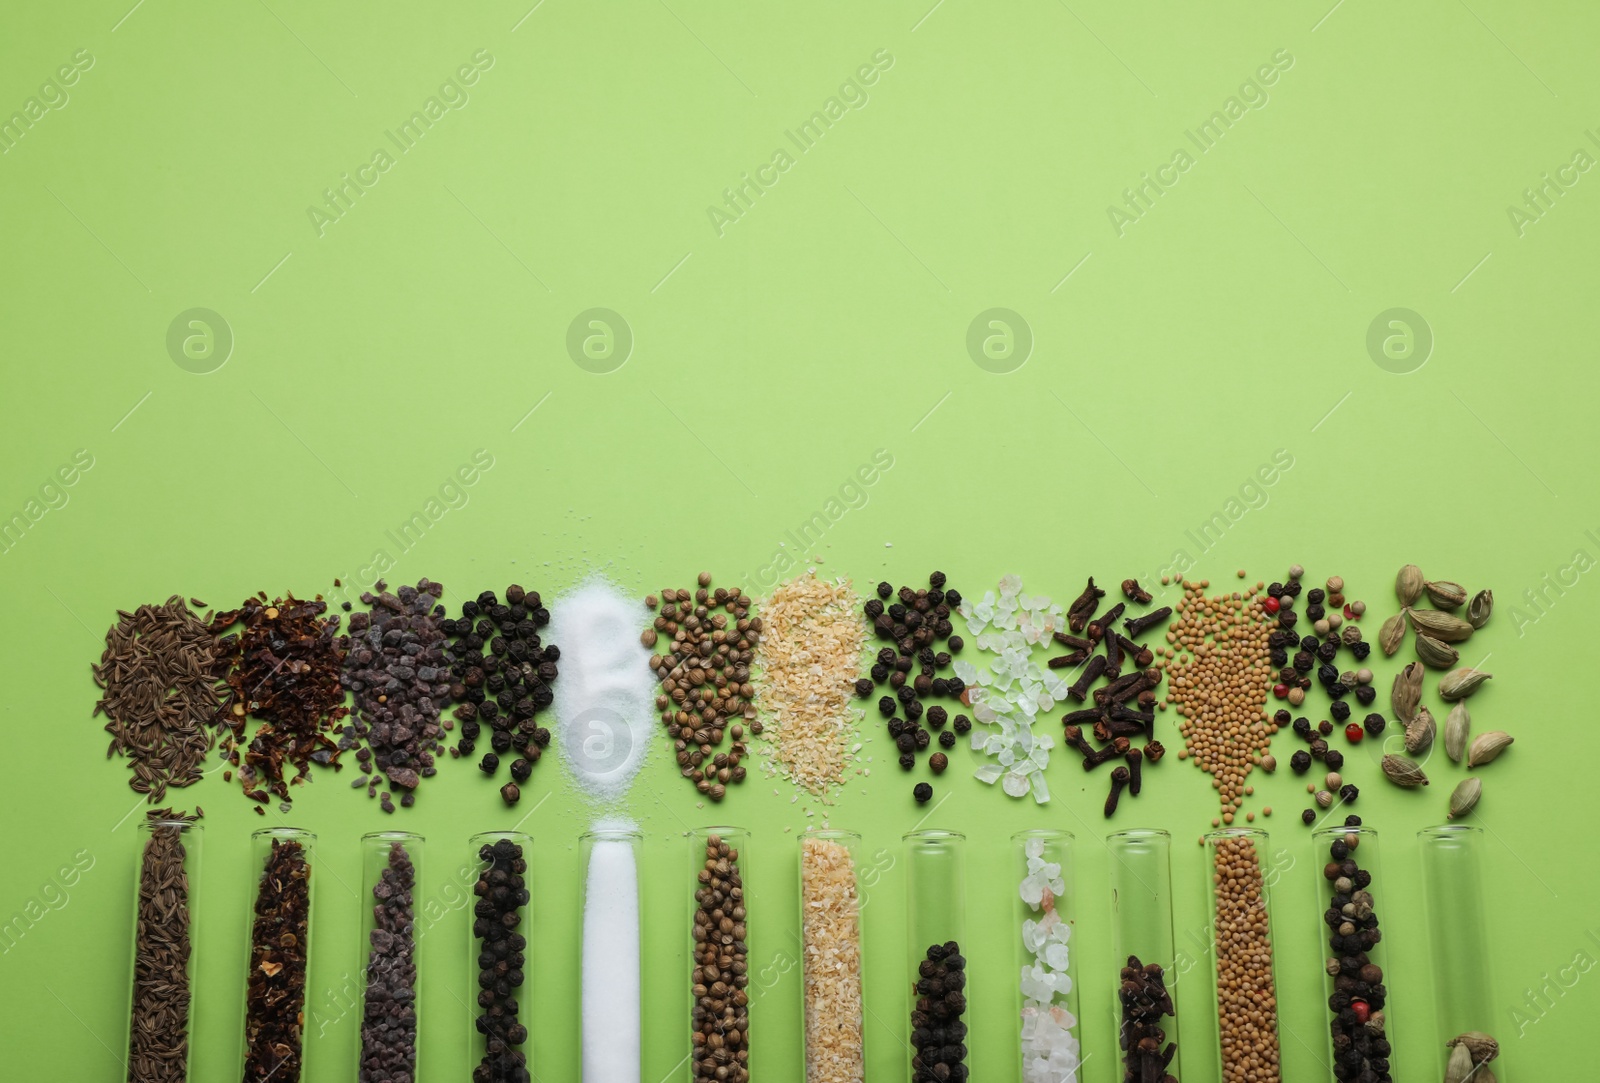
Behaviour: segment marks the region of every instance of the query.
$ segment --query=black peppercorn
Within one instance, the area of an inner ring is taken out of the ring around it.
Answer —
[[[1327,720],[1323,720],[1318,723],[1317,728],[1318,732],[1324,737],[1330,735],[1333,730],[1333,726],[1331,722]]]
[[[929,583],[932,588],[943,588],[947,581],[946,575],[942,571],[934,570],[929,577]]]
[[[1330,714],[1335,722],[1344,723],[1351,715],[1351,709],[1349,705],[1341,701],[1336,701],[1330,705]]]
[[[949,749],[953,748],[956,743],[956,736],[954,732],[947,730],[940,733],[938,738],[938,742],[941,748]]]
[[[914,753],[907,752],[900,755],[898,761],[901,768],[905,770],[911,770],[915,765],[915,758]]]
[[[930,743],[931,739],[931,735],[928,730],[919,728],[914,733],[915,746],[918,751],[926,750]]]
[[[1314,823],[1317,817],[1317,811],[1313,808],[1307,808],[1302,812],[1301,816],[1303,823],[1309,826]]]
[[[931,799],[933,791],[929,783],[924,782],[916,784],[913,791],[913,795],[918,803],[925,803]]]
[[[1358,703],[1364,707],[1369,706],[1376,700],[1377,691],[1372,685],[1358,685],[1354,691],[1354,695]]]
[[[1312,761],[1309,753],[1304,750],[1298,750],[1291,756],[1290,763],[1293,770],[1297,773],[1303,773],[1309,770]]]
[[[1365,641],[1361,641],[1352,645],[1350,649],[1354,657],[1358,660],[1363,660],[1367,658],[1370,652],[1371,646]]]
[[[1367,715],[1363,722],[1363,726],[1369,735],[1377,735],[1382,733],[1386,727],[1387,722],[1383,715],[1376,713],[1372,713]]]
[[[890,672],[887,666],[880,662],[873,665],[870,670],[871,679],[880,684],[887,680]]]
[[[947,647],[951,653],[960,653],[964,647],[964,641],[960,635],[950,635],[947,641]]]
[[[886,599],[890,597],[893,593],[893,586],[885,580],[877,585],[876,592],[879,598]]]
[[[486,774],[492,775],[497,771],[499,764],[499,757],[493,751],[485,754],[479,765],[479,769]]]
[[[936,705],[927,710],[927,725],[935,730],[941,729],[945,724],[948,718],[946,708]]]
[[[896,739],[896,746],[899,752],[904,753],[910,753],[916,748],[916,742],[914,737],[911,733],[902,731]]]
[[[885,717],[891,717],[897,712],[897,703],[893,697],[885,696],[879,699],[878,704],[878,708],[881,714]]]
[[[971,729],[972,724],[971,719],[963,714],[958,714],[952,719],[952,724],[954,731],[957,735],[966,735]]]
[[[1309,740],[1311,735],[1311,724],[1308,718],[1302,717],[1294,719],[1292,726],[1293,730],[1296,734],[1304,739]]]
[[[1353,814],[1346,816],[1345,826],[1350,827],[1358,827],[1362,825],[1362,821],[1360,816]]]
[[[1340,788],[1339,794],[1343,802],[1347,804],[1355,802],[1359,795],[1359,790],[1354,784],[1346,784]]]
[[[856,681],[854,687],[856,695],[860,698],[864,698],[869,697],[874,687],[874,681],[866,678],[861,678]]]
[[[1330,748],[1325,753],[1323,757],[1324,762],[1330,770],[1338,770],[1343,766],[1344,762],[1343,754],[1339,750]]]

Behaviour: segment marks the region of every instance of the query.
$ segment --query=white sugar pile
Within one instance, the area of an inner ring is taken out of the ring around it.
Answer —
[[[649,666],[649,653],[640,640],[640,632],[650,624],[650,615],[642,602],[630,598],[604,579],[594,578],[555,601],[547,638],[561,648],[560,675],[554,686],[561,759],[587,798],[605,805],[622,800],[650,751],[653,728],[653,676]]]
[[[641,992],[639,887],[633,839],[613,832],[630,830],[631,824],[602,823],[595,828],[601,835],[592,841],[586,878],[582,934],[582,1083],[639,1083],[641,1062]]]

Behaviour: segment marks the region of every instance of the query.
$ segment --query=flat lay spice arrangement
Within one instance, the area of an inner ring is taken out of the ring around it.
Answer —
[[[191,1013],[193,992],[193,891],[201,835],[196,816],[165,809],[149,812],[141,828],[141,856],[137,890],[133,987],[127,1069],[128,1083],[183,1083],[189,1078]]]

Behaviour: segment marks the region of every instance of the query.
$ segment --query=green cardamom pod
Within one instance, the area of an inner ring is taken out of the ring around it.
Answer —
[[[1471,743],[1468,754],[1468,767],[1472,768],[1493,761],[1506,748],[1514,742],[1514,738],[1501,731],[1490,731],[1479,735]]]
[[[1470,667],[1465,667],[1452,670],[1439,680],[1439,694],[1444,700],[1453,702],[1464,699],[1472,694],[1483,682],[1492,678],[1493,674]]]
[[[1454,819],[1467,815],[1476,805],[1481,797],[1482,787],[1481,778],[1472,775],[1459,783],[1452,793],[1449,803],[1448,819]]]
[[[1436,721],[1426,706],[1419,707],[1415,715],[1405,726],[1404,745],[1408,753],[1417,754],[1432,744],[1437,731]]]
[[[1391,693],[1391,701],[1392,711],[1399,721],[1409,723],[1417,712],[1424,675],[1424,667],[1419,663],[1413,662],[1407,664],[1395,677]]]
[[[1403,612],[1394,615],[1387,619],[1380,628],[1379,639],[1379,644],[1385,656],[1392,656],[1398,649],[1404,640],[1406,629],[1406,619]]]
[[[1493,607],[1493,590],[1485,589],[1479,591],[1472,599],[1468,606],[1466,619],[1475,628],[1481,628],[1489,621]]]
[[[1444,1083],[1464,1083],[1472,1072],[1474,1067],[1470,1053],[1464,1045],[1458,1045],[1450,1053],[1444,1077]]]
[[[1449,713],[1445,725],[1444,745],[1446,753],[1453,762],[1460,763],[1465,752],[1470,734],[1470,715],[1464,703],[1458,701]]]
[[[1474,1064],[1484,1064],[1495,1059],[1498,1055],[1498,1043],[1493,1037],[1485,1033],[1468,1031],[1446,1042],[1447,1048],[1453,1048],[1463,1045],[1467,1047]]]
[[[1436,610],[1407,609],[1407,613],[1414,627],[1420,631],[1424,631],[1438,639],[1447,642],[1459,642],[1468,639],[1474,630],[1473,626],[1465,620],[1454,615]]]
[[[1381,761],[1381,768],[1386,778],[1397,785],[1408,788],[1428,785],[1429,781],[1419,766],[1410,760],[1394,754],[1385,754]]]
[[[1455,665],[1459,658],[1459,653],[1456,649],[1426,633],[1418,632],[1415,645],[1417,656],[1424,664],[1436,668],[1447,669]]]
[[[1453,610],[1464,604],[1467,598],[1466,588],[1452,581],[1427,581],[1424,589],[1433,603],[1437,608]]]
[[[1420,568],[1413,564],[1407,564],[1398,573],[1396,581],[1396,591],[1402,607],[1409,607],[1419,599],[1425,587],[1426,580]]]

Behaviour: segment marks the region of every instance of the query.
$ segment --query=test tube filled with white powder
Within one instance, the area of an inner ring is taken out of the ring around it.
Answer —
[[[641,1017],[640,918],[637,853],[641,835],[629,825],[601,825],[582,836],[586,871],[583,902],[581,1000],[582,1008],[582,1083],[639,1083],[641,1068]]]

